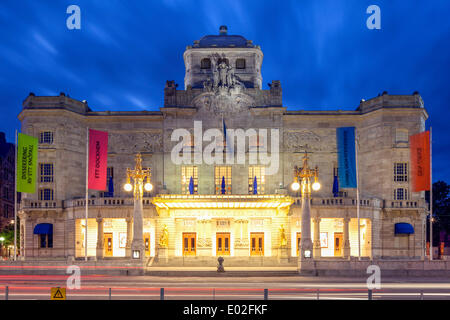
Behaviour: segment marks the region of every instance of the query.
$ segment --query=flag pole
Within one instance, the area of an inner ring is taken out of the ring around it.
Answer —
[[[358,158],[358,147],[359,145],[357,135],[357,129],[355,126],[355,150],[356,170],[356,179],[357,184],[356,188],[357,206],[357,213],[358,233],[358,260],[361,260],[361,247],[360,226],[360,206],[359,191],[359,187]]]
[[[433,236],[432,238],[433,233],[432,229],[433,207],[433,192],[432,187],[433,189],[432,180],[432,128],[430,125],[430,223],[429,221],[430,227],[430,247],[429,245],[430,253],[430,261],[434,260],[433,259]]]
[[[14,186],[14,261],[18,260],[17,259],[17,165],[18,147],[17,128],[15,131],[15,165]]]
[[[88,178],[89,158],[89,129],[87,126],[86,131],[86,180],[85,201],[85,250],[85,261],[89,260],[88,259],[87,255],[88,251],[88,243],[87,239],[88,235]]]

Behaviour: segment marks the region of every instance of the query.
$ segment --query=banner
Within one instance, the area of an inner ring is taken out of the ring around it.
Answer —
[[[18,133],[17,160],[17,192],[34,193],[36,192],[36,185],[38,140],[37,138],[20,133]]]
[[[410,153],[412,184],[412,191],[415,192],[430,190],[430,134],[429,130],[424,132],[410,136]]]
[[[89,158],[88,181],[88,189],[106,191],[107,177],[107,156],[108,136],[107,132],[98,131],[89,129]]]
[[[355,143],[355,127],[341,127],[336,129],[337,139],[338,161],[338,171],[339,183],[341,188],[357,188],[356,173],[356,166]]]

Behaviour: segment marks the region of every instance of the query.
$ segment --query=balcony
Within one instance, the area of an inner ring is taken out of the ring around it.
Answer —
[[[311,206],[326,207],[346,207],[350,206],[352,207],[357,205],[357,200],[353,198],[339,197],[331,197],[329,198],[311,198]],[[360,207],[366,207],[381,208],[382,200],[375,198],[363,198],[359,200],[360,202]],[[301,206],[302,199],[299,196],[294,199],[294,205]]]
[[[26,210],[33,209],[39,209],[37,210],[46,209],[59,209],[63,208],[62,203],[62,201],[56,201],[52,200],[52,201],[48,200],[44,201],[38,200],[22,199],[22,200],[19,207],[21,209],[28,209]]]

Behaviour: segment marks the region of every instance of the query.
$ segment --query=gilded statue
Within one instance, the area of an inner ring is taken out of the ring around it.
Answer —
[[[167,225],[164,225],[161,236],[160,237],[159,243],[160,247],[168,247],[168,230]]]
[[[285,247],[287,244],[287,240],[284,227],[283,226],[282,224],[280,227],[280,242],[282,247]]]

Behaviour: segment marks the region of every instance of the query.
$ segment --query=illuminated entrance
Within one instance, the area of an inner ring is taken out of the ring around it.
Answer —
[[[297,243],[296,241],[297,245],[297,256],[298,256],[300,251],[301,245],[301,232],[297,232],[297,238],[296,236]]]
[[[150,255],[150,233],[144,233],[143,239],[144,241],[144,247],[145,257],[149,257]]]
[[[263,256],[264,254],[264,233],[251,233],[250,237],[251,241],[251,256]]]
[[[113,234],[111,233],[105,233],[104,236],[104,247],[105,245],[104,252],[104,256],[107,257],[112,257],[113,255]]]
[[[195,256],[196,254],[196,233],[183,233],[183,255],[186,256]]]
[[[216,238],[216,242],[217,246],[216,253],[218,256],[223,255],[230,255],[230,233],[217,233]]]
[[[342,256],[343,252],[342,253],[343,243],[343,233],[334,233],[334,254],[337,258],[338,257]]]

